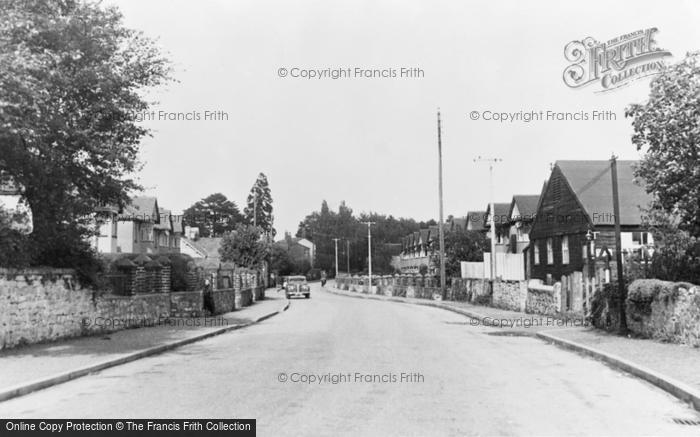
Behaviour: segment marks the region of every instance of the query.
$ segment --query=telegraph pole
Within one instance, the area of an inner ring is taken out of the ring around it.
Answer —
[[[439,234],[440,256],[440,278],[441,296],[444,300],[446,296],[446,285],[445,250],[444,232],[443,217],[443,179],[442,156],[441,133],[441,125],[440,112],[438,107],[437,118],[438,150],[439,164],[438,174],[439,178]]]
[[[372,222],[368,221],[366,222],[362,222],[362,224],[366,224],[368,228],[368,262],[369,284],[369,293],[370,295],[372,291],[371,286],[372,288],[372,269],[371,246],[371,225],[375,224],[375,222]]]
[[[485,158],[478,156],[474,161],[475,163],[482,162],[489,162],[489,181],[490,203],[490,216],[489,214],[490,221],[491,243],[490,266],[490,278],[492,282],[495,278],[495,246],[496,248],[495,239],[496,239],[495,224],[494,189],[494,183],[493,172],[495,164],[503,160],[499,158]]]
[[[338,275],[338,243],[339,239],[337,238],[333,238],[333,240],[335,244],[335,276],[337,279]]]
[[[610,160],[612,184],[613,210],[614,218],[615,240],[616,249],[615,252],[617,268],[618,294],[620,301],[620,331],[625,334],[627,330],[625,305],[626,299],[626,290],[624,282],[624,274],[622,260],[621,233],[619,198],[617,171],[617,157],[613,154]]]
[[[348,240],[346,240],[346,254],[347,270],[348,276],[350,273],[350,241]]]

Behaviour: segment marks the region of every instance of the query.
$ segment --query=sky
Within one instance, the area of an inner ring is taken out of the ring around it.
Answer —
[[[370,211],[423,220],[438,217],[437,109],[441,111],[445,215],[464,216],[469,210],[484,210],[489,201],[488,164],[473,162],[477,156],[501,158],[494,171],[494,200],[508,203],[514,194],[539,194],[553,161],[571,159],[638,159],[640,155],[631,141],[631,121],[623,116],[626,106],[647,100],[650,78],[638,80],[625,87],[601,93],[594,87],[568,88],[561,77],[568,63],[563,50],[569,42],[590,37],[602,42],[642,29],[657,28],[656,45],[673,53],[667,62],[678,62],[687,52],[700,50],[700,2],[694,1],[522,1],[368,0],[346,1],[313,0],[289,1],[251,0],[110,0],[123,11],[125,24],[155,39],[173,62],[175,82],[148,93],[156,111],[198,114],[201,120],[144,120],[154,135],[143,140],[141,158],[145,165],[138,176],[148,195],[156,195],[160,205],[178,212],[211,193],[222,192],[241,208],[259,172],[267,174],[274,202],[275,226],[280,236],[285,231],[296,232],[298,223],[326,200],[334,210],[343,199],[357,213]],[[488,113],[550,111],[561,113],[612,111],[614,120],[506,122],[484,120]],[[303,70],[344,69],[395,69],[397,77],[344,77],[337,79],[300,77]],[[205,111],[224,111],[228,119],[204,120]],[[400,77],[401,68],[422,70],[420,77]],[[470,119],[475,110],[480,119]]]

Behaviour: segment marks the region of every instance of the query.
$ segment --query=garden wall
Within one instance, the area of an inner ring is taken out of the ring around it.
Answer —
[[[670,342],[686,344],[695,347],[700,347],[700,287],[685,283],[678,283],[656,280],[636,280],[629,285],[626,306],[626,319],[628,329],[639,336]]]
[[[118,295],[81,288],[75,279],[75,272],[70,269],[0,269],[0,349],[70,337],[108,332],[134,327],[153,326],[171,317],[199,317],[204,315],[204,292],[200,290],[173,292],[155,292],[130,295]],[[216,295],[220,297],[216,306],[222,313],[249,305],[256,299],[264,298],[264,286],[245,289],[216,290]],[[255,282],[243,281],[241,285]]]

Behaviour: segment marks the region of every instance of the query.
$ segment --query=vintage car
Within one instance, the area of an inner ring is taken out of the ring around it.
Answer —
[[[306,278],[303,276],[289,276],[286,280],[286,285],[285,292],[287,299],[293,297],[299,297],[303,296],[308,299],[310,296],[310,287],[307,282]]]

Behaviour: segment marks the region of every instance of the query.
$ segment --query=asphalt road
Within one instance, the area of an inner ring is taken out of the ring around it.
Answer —
[[[147,358],[0,404],[0,418],[257,418],[259,435],[690,435],[700,436],[700,426],[674,424],[673,418],[700,420],[700,415],[665,392],[603,364],[528,337],[499,336],[496,329],[469,325],[464,317],[439,309],[337,296],[321,291],[314,285],[311,300],[295,299],[288,311],[252,327],[222,335],[154,357]],[[315,383],[301,382],[317,374]]]

